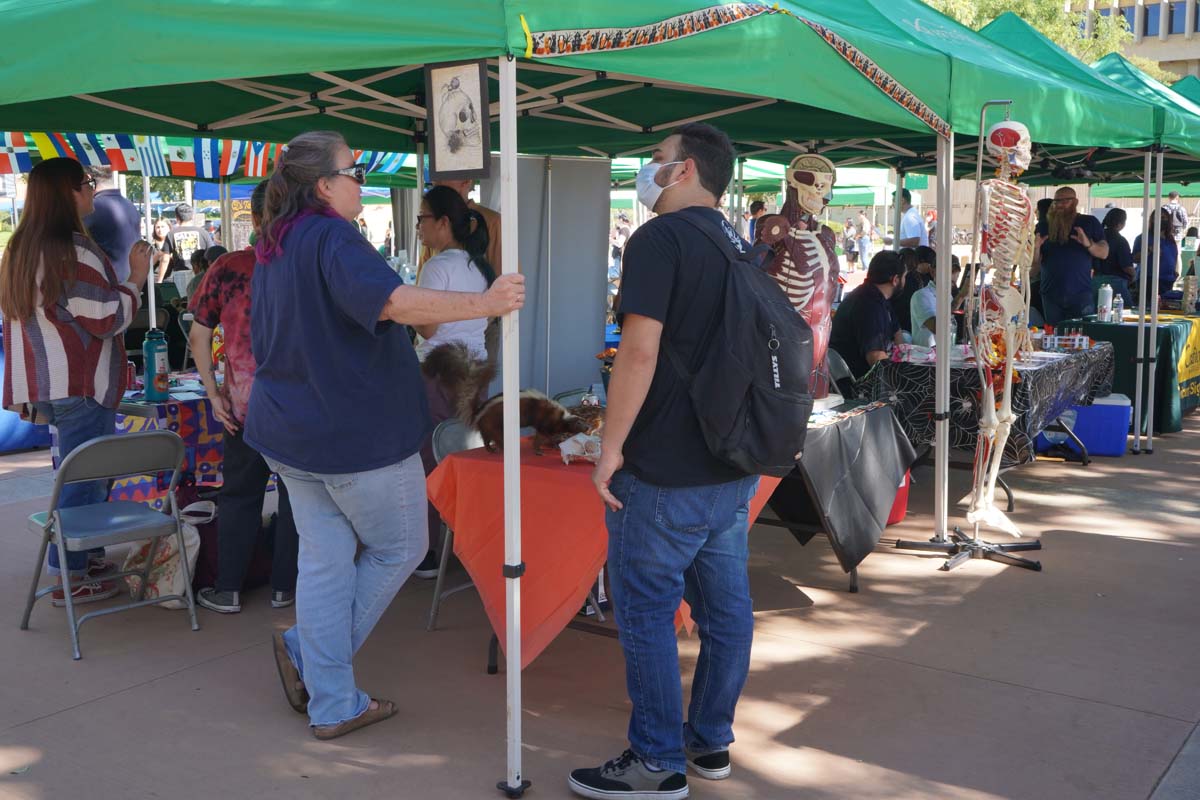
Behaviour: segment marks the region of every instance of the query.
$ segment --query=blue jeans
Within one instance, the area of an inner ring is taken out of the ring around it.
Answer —
[[[355,683],[352,660],[391,601],[425,555],[428,546],[425,480],[419,453],[399,463],[371,471],[345,474],[314,474],[267,459],[268,464],[286,483],[299,538],[298,575],[296,587],[296,625],[283,634],[286,647],[310,694],[308,710],[311,725],[333,725],[360,715],[367,709],[370,698]]]
[[[116,410],[104,407],[91,398],[72,397],[35,404],[40,422],[46,422],[57,428],[59,463],[81,445],[94,438],[115,433],[115,420]],[[107,480],[63,485],[57,508],[68,508],[106,502],[109,491]],[[72,578],[81,577],[86,571],[89,558],[94,555],[103,556],[103,547],[87,551],[67,551],[67,566]],[[48,553],[49,574],[61,574],[57,547],[50,547]]]
[[[857,250],[859,261],[865,268],[869,267],[869,263],[872,253],[872,240],[868,237],[861,237],[856,240],[857,246]]]
[[[748,477],[729,483],[687,488],[660,488],[641,481],[627,471],[616,473],[609,487],[625,507],[605,513],[609,539],[608,564],[616,619],[625,656],[627,689],[633,706],[628,734],[631,748],[651,765],[683,773],[687,769],[684,748],[701,753],[725,750],[733,740],[732,726],[736,704],[748,674],[754,623],[747,570],[749,502],[757,487],[758,477]],[[686,725],[683,718],[681,680],[674,617],[682,598],[687,600],[700,633],[700,648]]]
[[[1055,325],[1067,319],[1078,319],[1087,315],[1094,314],[1096,310],[1095,297],[1090,289],[1085,293],[1069,297],[1054,297],[1043,291],[1041,295],[1044,319],[1047,324]]]

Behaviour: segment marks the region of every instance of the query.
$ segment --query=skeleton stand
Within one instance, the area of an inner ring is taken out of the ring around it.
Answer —
[[[987,559],[1036,571],[1042,571],[1040,562],[1012,555],[1013,552],[1041,550],[1041,541],[999,544],[982,540],[979,535],[980,521],[974,523],[973,536],[968,536],[957,526],[945,540],[936,536],[927,542],[898,540],[895,547],[902,549],[943,553],[948,557],[941,569],[948,571],[973,558]],[[978,478],[982,470],[990,471],[990,491],[994,492],[995,485],[999,480],[1000,452],[992,452],[991,447],[998,446],[1002,450],[1010,419],[1001,419],[1002,435],[992,442],[981,442],[976,454],[975,471]],[[1006,412],[1011,398],[1013,369],[1012,362],[1020,346],[1011,329],[1005,332],[1004,396],[1006,400]],[[988,101],[981,109],[976,184],[981,186],[986,110],[993,105],[1010,105],[1012,101]],[[991,383],[984,375],[983,386],[985,403],[990,403],[992,398]],[[976,243],[980,232],[982,218],[977,205],[976,222]],[[980,351],[976,357],[981,366],[981,373],[988,368]],[[977,482],[972,502],[973,510],[980,496]],[[989,404],[988,409],[992,416],[990,423],[994,429],[997,422]],[[981,269],[979,276],[980,288],[982,292],[984,273]],[[1028,278],[1026,274],[1023,281],[1027,295]],[[1004,490],[1009,494],[1011,511],[1011,494],[1005,485]],[[993,498],[989,495],[985,500],[990,504]],[[986,421],[981,418],[981,427]]]

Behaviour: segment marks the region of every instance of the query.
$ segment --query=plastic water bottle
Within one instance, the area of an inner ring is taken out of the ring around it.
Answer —
[[[165,402],[169,396],[169,369],[167,343],[164,333],[157,328],[147,332],[143,346],[143,362],[145,366],[144,385],[144,397],[148,402]]]
[[[1124,303],[1122,295],[1116,295],[1113,302],[1112,322],[1118,324],[1122,323],[1124,308]]]
[[[1106,322],[1110,320],[1114,295],[1113,289],[1110,284],[1105,283],[1100,286],[1098,304],[1098,313],[1100,321]]]

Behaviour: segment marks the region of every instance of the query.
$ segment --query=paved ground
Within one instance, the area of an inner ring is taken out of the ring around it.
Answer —
[[[1184,748],[1200,719],[1198,572],[1200,561],[1200,418],[1191,417],[1184,432],[1157,440],[1155,454],[1096,460],[1090,468],[1045,461],[1011,475],[1018,497],[1017,522],[1045,543],[1041,574],[976,561],[944,574],[937,559],[879,551],[863,563],[861,594],[851,595],[827,545],[798,546],[787,532],[761,526],[753,530],[751,572],[758,618],[752,672],[738,713],[734,777],[722,783],[691,782],[693,798],[840,800],[920,799],[1145,800],[1162,781],[1156,800],[1200,797],[1200,742]],[[269,633],[290,623],[291,611],[271,611],[264,591],[251,593],[243,615],[224,618],[202,611],[202,632],[189,631],[183,612],[145,609],[95,621],[83,631],[84,660],[72,662],[61,611],[41,604],[27,633],[16,628],[37,542],[24,530],[24,516],[44,506],[49,473],[43,453],[0,458],[0,609],[0,798],[57,798],[80,794],[136,798],[491,798],[504,772],[504,679],[483,673],[487,626],[477,599],[470,591],[446,601],[441,631],[423,631],[432,585],[418,580],[405,586],[356,662],[361,686],[401,705],[397,719],[331,743],[316,742],[282,697],[271,659]],[[627,712],[620,650],[614,639],[568,630],[524,674],[525,774],[535,783],[529,798],[564,798],[566,771],[616,755],[623,747]],[[931,475],[917,472],[910,516],[887,535],[928,536],[932,498]],[[683,639],[680,646],[690,667],[696,641]],[[954,491],[966,493],[967,474],[953,473]]]

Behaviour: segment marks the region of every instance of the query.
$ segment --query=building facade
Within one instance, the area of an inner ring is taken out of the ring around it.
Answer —
[[[1087,0],[1087,3],[1073,3],[1076,9],[1088,8],[1106,16],[1117,14],[1124,16],[1135,39],[1126,47],[1126,54],[1143,57],[1158,63],[1160,67],[1183,77],[1189,75],[1200,76],[1200,8],[1197,0]],[[1091,19],[1090,15],[1086,23],[1090,34]]]

